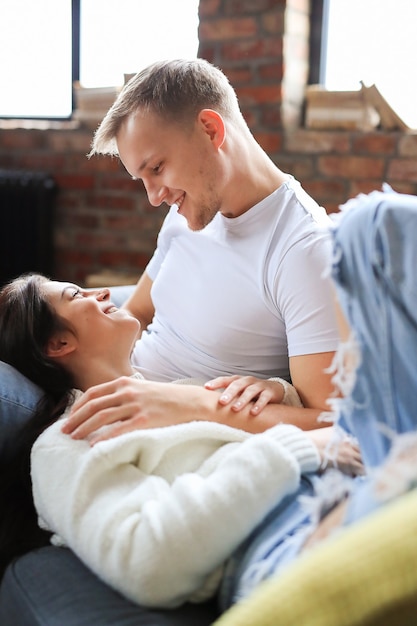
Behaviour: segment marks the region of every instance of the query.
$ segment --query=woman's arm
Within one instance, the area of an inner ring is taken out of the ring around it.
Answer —
[[[146,455],[141,448],[141,437],[152,436],[157,439],[189,427],[206,430],[211,427],[225,428],[219,425],[197,423],[165,429],[137,432],[90,447],[86,441],[74,441],[60,431],[60,424],[55,424],[38,439],[32,451],[32,475],[35,506],[47,527],[62,537],[70,548],[102,579],[132,600],[148,606],[173,607],[185,602],[193,592],[203,588],[207,576],[215,571],[272,507],[284,496],[296,490],[301,472],[317,469],[320,461],[315,447],[302,432],[291,426],[279,426],[264,434],[248,437],[241,443],[231,443],[222,447],[200,467],[199,473],[180,474],[171,484],[161,476],[147,474],[140,465]]]

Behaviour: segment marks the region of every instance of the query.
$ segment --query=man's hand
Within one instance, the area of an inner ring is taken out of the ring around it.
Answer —
[[[251,403],[250,411],[252,415],[258,415],[268,403],[280,403],[284,396],[284,388],[282,384],[276,381],[264,380],[251,376],[241,376],[234,375],[230,376],[222,376],[212,380],[205,384],[205,389],[216,390],[220,390],[219,403],[224,406],[229,405],[233,411],[239,411]]]

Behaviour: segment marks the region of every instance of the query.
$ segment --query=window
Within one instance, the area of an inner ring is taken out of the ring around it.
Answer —
[[[72,104],[71,22],[71,0],[5,0],[0,7],[0,80],[1,87],[0,117],[53,117],[63,118],[71,116]]]
[[[0,117],[53,118],[67,118],[71,116],[73,103],[72,82],[78,79],[84,87],[123,85],[124,73],[135,73],[152,62],[163,58],[196,57],[198,49],[198,0],[151,0],[43,0],[5,0],[0,7],[0,77],[2,94],[0,101]]]
[[[367,85],[375,84],[400,117],[412,128],[417,128],[417,75],[414,69],[414,61],[417,57],[417,39],[415,35],[415,25],[417,21],[417,2],[413,0],[325,0],[316,3],[316,16],[322,10],[321,54],[320,71],[314,78],[329,90],[355,90],[360,88],[360,80]]]

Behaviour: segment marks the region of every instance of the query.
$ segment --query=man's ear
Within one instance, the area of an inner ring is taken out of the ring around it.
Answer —
[[[202,125],[204,130],[210,138],[216,148],[220,148],[223,144],[226,137],[226,129],[224,121],[221,115],[217,112],[211,109],[202,109],[198,116],[198,120]]]
[[[48,357],[53,358],[61,358],[66,356],[74,351],[76,347],[76,342],[75,338],[73,334],[67,331],[63,331],[61,332],[57,332],[54,336],[50,338],[47,344],[45,352]]]

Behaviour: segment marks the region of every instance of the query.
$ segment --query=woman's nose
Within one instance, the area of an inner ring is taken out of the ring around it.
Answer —
[[[102,301],[109,299],[110,295],[110,290],[107,288],[102,288],[96,292],[96,296],[97,300]]]

